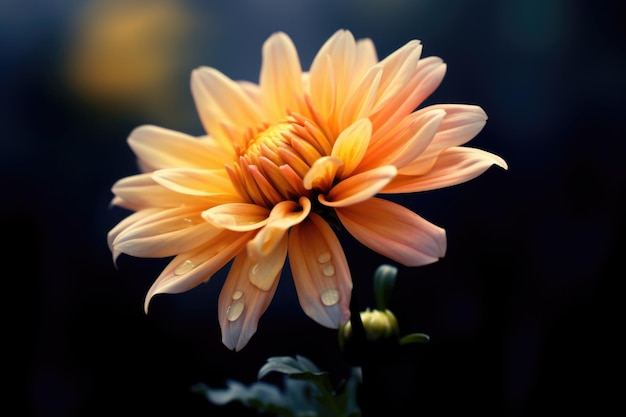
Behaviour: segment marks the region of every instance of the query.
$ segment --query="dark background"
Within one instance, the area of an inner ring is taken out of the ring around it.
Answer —
[[[490,117],[485,129],[468,145],[495,152],[510,164],[508,172],[495,167],[470,182],[442,190],[404,197],[401,202],[448,231],[448,253],[439,263],[419,268],[400,268],[391,304],[404,333],[425,332],[432,341],[404,353],[387,366],[389,410],[404,406],[426,415],[493,412],[497,415],[535,415],[539,412],[616,414],[623,391],[619,337],[623,327],[623,300],[616,283],[623,278],[624,202],[624,47],[625,7],[620,1],[411,1],[407,0],[289,1],[79,1],[13,0],[0,3],[0,118],[2,130],[0,153],[0,232],[4,238],[4,301],[5,393],[18,415],[47,416],[151,415],[206,416],[244,410],[235,406],[215,407],[189,388],[198,381],[220,388],[228,378],[251,384],[268,356],[302,354],[339,379],[349,370],[337,347],[335,332],[316,325],[300,311],[288,270],[252,341],[239,353],[229,352],[221,343],[215,303],[225,274],[185,294],[156,296],[149,315],[143,314],[143,297],[167,260],[120,258],[116,270],[106,244],[106,232],[128,213],[109,206],[113,182],[138,171],[125,139],[134,127],[147,123],[201,135],[189,87],[190,70],[201,65],[214,66],[232,78],[258,81],[261,45],[271,33],[281,29],[293,38],[305,69],[322,43],[339,28],[350,29],[357,38],[372,37],[381,58],[415,37],[424,43],[424,56],[439,55],[449,64],[443,84],[425,103],[468,103],[481,105]],[[346,236],[342,236],[355,281],[355,299],[364,307],[374,305],[370,279],[378,265],[388,262]]]

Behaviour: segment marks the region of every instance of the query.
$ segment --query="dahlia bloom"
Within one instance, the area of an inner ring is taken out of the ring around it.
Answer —
[[[352,281],[346,257],[333,228],[341,226],[365,246],[401,264],[414,267],[435,262],[446,253],[446,231],[398,204],[379,197],[383,194],[420,192],[458,184],[480,175],[493,164],[507,169],[503,158],[475,148],[461,147],[480,131],[488,118],[480,106],[452,104],[434,105],[415,110],[439,85],[447,68],[439,57],[421,58],[422,44],[414,39],[379,62],[373,43],[368,39],[356,41],[349,31],[339,30],[320,48],[308,71],[303,71],[295,46],[285,33],[275,33],[263,44],[259,84],[232,80],[214,68],[202,67],[192,71],[191,89],[206,136],[196,137],[152,125],[138,126],[127,140],[137,157],[142,173],[118,180],[112,188],[114,205],[133,211],[107,234],[114,260],[122,253],[138,257],[173,257],[146,294],[145,311],[152,297],[161,293],[181,293],[207,281],[219,270],[233,260],[219,297],[218,314],[223,343],[230,349],[241,350],[256,331],[259,319],[274,296],[287,256],[301,307],[307,315],[323,326],[335,329],[349,320]]]

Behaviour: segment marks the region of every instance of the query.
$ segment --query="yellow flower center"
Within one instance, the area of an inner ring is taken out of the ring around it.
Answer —
[[[235,150],[239,158],[231,165],[226,166],[232,182],[242,197],[252,203],[270,208],[282,201],[289,200],[298,201],[301,196],[311,197],[317,191],[304,188],[303,179],[313,163],[321,157],[330,154],[332,147],[327,135],[313,122],[296,114],[291,114],[285,121],[250,131],[244,141],[246,145]]]

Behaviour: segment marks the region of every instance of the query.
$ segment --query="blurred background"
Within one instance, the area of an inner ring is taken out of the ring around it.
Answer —
[[[617,1],[514,0],[346,0],[342,1],[232,0],[227,2],[182,0],[3,0],[0,4],[0,185],[3,191],[0,217],[7,288],[3,302],[8,392],[18,416],[95,416],[127,413],[190,416],[246,414],[238,405],[216,407],[189,388],[199,382],[220,388],[228,378],[251,384],[268,356],[302,354],[339,379],[350,369],[337,347],[335,332],[316,325],[301,312],[288,270],[252,341],[238,354],[222,346],[215,305],[225,273],[186,294],[156,296],[148,316],[143,313],[143,297],[167,260],[120,258],[116,269],[106,244],[106,232],[129,213],[109,206],[113,182],[138,171],[125,139],[134,127],[149,123],[196,135],[203,134],[189,88],[191,70],[202,65],[215,67],[234,79],[258,80],[262,42],[276,30],[290,34],[306,70],[321,44],[340,27],[373,40],[381,59],[413,38],[423,41],[423,56],[438,55],[449,65],[445,80],[426,103],[465,103],[481,105],[490,117],[486,127],[469,145],[500,154],[509,164],[508,172],[494,167],[472,182],[403,199],[403,203],[448,232],[448,253],[439,263],[419,268],[400,268],[391,304],[404,333],[423,332],[432,336],[429,344],[416,346],[388,365],[389,391],[381,394],[392,410],[417,407],[426,416],[458,412],[492,412],[498,415],[534,415],[538,412],[594,411],[599,416],[620,406],[618,338],[623,321],[623,305],[616,282],[626,276],[621,258],[624,239],[624,183],[625,3]],[[371,280],[376,267],[389,261],[342,235],[355,283],[355,298],[363,308],[374,305]]]

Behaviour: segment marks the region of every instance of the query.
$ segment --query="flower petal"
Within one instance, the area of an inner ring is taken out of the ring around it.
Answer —
[[[231,160],[235,157],[230,149],[220,147],[218,143],[211,138],[197,138],[175,131],[151,125],[144,125],[133,130],[128,139],[128,144],[137,156],[150,171],[168,168],[187,168],[222,169],[225,161]]]
[[[302,96],[302,70],[296,49],[292,41],[285,33],[280,32],[272,35],[263,45],[263,58],[260,79],[260,83],[263,105],[269,122],[278,122],[283,120],[289,111],[299,111],[298,98]]]
[[[144,208],[157,207],[177,207],[183,205],[195,205],[206,204],[210,201],[203,197],[181,194],[173,191],[155,182],[152,177],[151,173],[130,176],[120,179],[112,186],[112,192],[118,197],[114,202],[118,206],[133,210],[139,210]]]
[[[317,214],[311,213],[306,221],[293,228],[289,236],[289,259],[295,286],[301,306],[306,314],[321,325],[331,328],[337,328],[350,319],[349,307],[352,287],[352,281],[347,261],[340,243],[330,226]]]
[[[240,232],[254,230],[264,226],[268,222],[268,218],[270,211],[266,208],[255,204],[245,203],[229,203],[216,206],[202,212],[202,217],[208,222],[219,228]]]
[[[311,167],[304,177],[302,182],[306,190],[317,189],[325,191],[330,189],[335,178],[336,173],[343,163],[338,157],[326,156],[325,157],[319,158]]]
[[[509,169],[506,163],[500,156],[478,149],[466,147],[452,147],[442,152],[429,172],[423,175],[397,175],[380,193],[406,193],[426,191],[447,187],[468,181],[480,175],[493,165],[497,165],[504,169]]]
[[[332,207],[343,207],[359,203],[370,198],[376,194],[388,184],[395,176],[398,170],[393,166],[389,165],[373,169],[350,177],[340,182],[330,190],[326,196],[322,194],[318,195],[318,200],[324,205]]]
[[[339,219],[348,231],[360,242],[371,249],[406,266],[419,266],[434,262],[445,255],[446,247],[445,230],[427,221],[410,210],[398,204],[378,198],[372,198],[360,204],[340,208],[336,210]]]
[[[224,230],[222,232],[214,236],[201,246],[190,251],[179,254],[168,264],[150,288],[145,298],[144,309],[147,313],[149,304],[153,296],[163,293],[181,293],[189,290],[210,279],[212,275],[220,269],[245,247],[248,240],[252,237],[254,232],[240,233]]]
[[[132,224],[127,226],[122,232],[118,233],[112,243],[114,250],[138,257],[167,257],[191,250],[199,246],[219,233],[220,229],[204,221],[200,216],[201,208],[184,206],[177,208],[165,209],[143,216]]]
[[[191,83],[192,92],[200,118],[206,130],[210,135],[219,139],[222,143],[226,143],[230,140],[235,145],[244,145],[238,142],[244,139],[244,133],[249,129],[256,128],[264,122],[264,118],[256,105],[242,89],[240,85],[214,68],[202,67],[193,71]]]
[[[279,203],[273,207],[269,216],[268,222],[248,244],[248,255],[254,259],[259,259],[270,254],[290,228],[302,222],[309,214],[311,210],[311,203],[309,199],[305,197],[301,197],[299,203],[292,201],[284,201]]]
[[[147,217],[159,212],[161,210],[158,208],[150,208],[137,211],[124,218],[107,233],[107,242],[109,249],[112,253],[113,259],[114,265],[117,259],[122,252],[115,249],[113,243],[120,234],[129,227]]]
[[[355,122],[343,131],[336,140],[333,146],[331,156],[340,159],[343,163],[343,169],[340,170],[340,177],[345,178],[349,176],[360,163],[367,150],[369,144],[372,131],[372,126],[370,120],[366,118]]]
[[[414,113],[416,115],[420,115],[438,110],[443,110],[446,114],[429,146],[416,158],[411,162],[399,169],[399,173],[405,175],[420,175],[428,172],[434,164],[441,151],[447,148],[463,145],[477,135],[482,129],[486,123],[487,115],[481,107],[473,105],[447,104],[435,105],[424,108]]]
[[[169,189],[178,193],[200,196],[215,196],[224,195],[226,199],[235,200],[239,198],[236,190],[235,190],[229,177],[224,169],[216,170],[185,168],[171,168],[169,169],[164,169],[153,172],[152,179],[159,184]]]
[[[428,146],[437,132],[440,125],[445,115],[445,111],[441,109],[434,109],[430,111],[422,113],[413,113],[406,117],[386,135],[383,136],[369,146],[361,164],[359,167],[359,171],[371,169],[381,165],[394,165],[399,169],[419,156]]]
[[[245,346],[256,331],[258,326],[258,321],[269,305],[275,293],[279,280],[281,271],[271,278],[272,286],[267,290],[263,290],[252,284],[249,278],[249,273],[254,269],[255,261],[248,256],[246,250],[236,256],[220,293],[218,304],[218,317],[222,333],[222,342],[227,348],[239,351]]]

